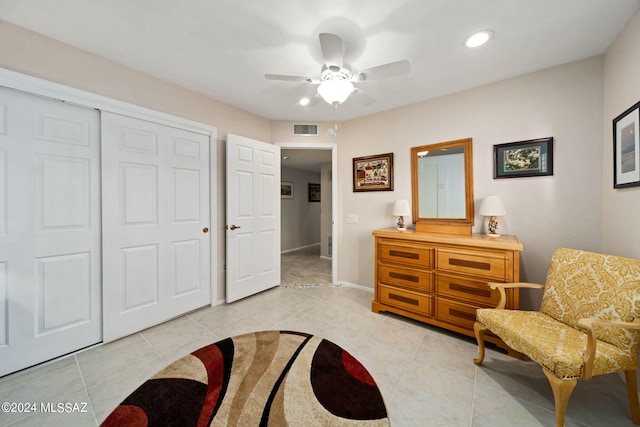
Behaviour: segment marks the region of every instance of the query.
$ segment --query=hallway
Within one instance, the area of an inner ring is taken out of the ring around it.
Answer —
[[[328,284],[332,283],[332,259],[320,258],[320,244],[281,254],[281,285]]]

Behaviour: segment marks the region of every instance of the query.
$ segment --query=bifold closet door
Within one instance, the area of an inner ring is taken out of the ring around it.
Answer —
[[[0,376],[74,351],[101,341],[100,176],[100,128],[98,111],[67,104],[0,87]]]
[[[103,300],[105,342],[130,334],[200,307],[210,304],[210,228],[209,159],[209,136],[103,111],[102,122]]]

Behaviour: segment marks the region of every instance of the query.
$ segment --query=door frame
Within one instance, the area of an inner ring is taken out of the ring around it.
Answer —
[[[338,247],[337,243],[338,239],[338,221],[336,220],[338,216],[338,188],[337,165],[337,143],[325,143],[319,142],[315,143],[303,142],[277,142],[274,144],[279,146],[283,149],[331,150],[332,158],[331,180],[332,184],[332,224],[331,228],[332,238],[332,255],[331,259],[332,263],[332,283],[337,284],[338,260]]]
[[[209,136],[210,148],[209,152],[210,188],[210,227],[211,232],[210,245],[211,276],[210,281],[211,294],[210,305],[216,305],[218,276],[218,242],[220,238],[220,226],[218,222],[218,200],[214,193],[217,189],[217,175],[218,171],[217,156],[218,145],[217,136],[217,127],[164,113],[90,92],[13,71],[0,67],[0,85],[9,88],[82,106],[149,121]]]

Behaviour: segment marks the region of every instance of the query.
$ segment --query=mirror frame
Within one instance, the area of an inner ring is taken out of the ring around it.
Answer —
[[[412,206],[413,222],[416,226],[416,231],[443,232],[448,233],[471,234],[471,228],[474,224],[473,168],[472,143],[472,138],[463,139],[414,147],[411,148],[412,197]],[[424,151],[428,151],[452,148],[455,147],[464,147],[465,187],[465,218],[433,218],[419,217],[418,153]]]

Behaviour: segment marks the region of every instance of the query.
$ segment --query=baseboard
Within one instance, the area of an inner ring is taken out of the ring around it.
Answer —
[[[338,284],[343,286],[348,287],[354,288],[373,293],[374,289],[369,287],[367,287],[360,285],[348,282],[340,281],[338,281]]]
[[[316,243],[308,245],[285,250],[281,251],[281,254],[292,252],[308,248],[320,245],[322,244],[319,242],[317,243]]]

